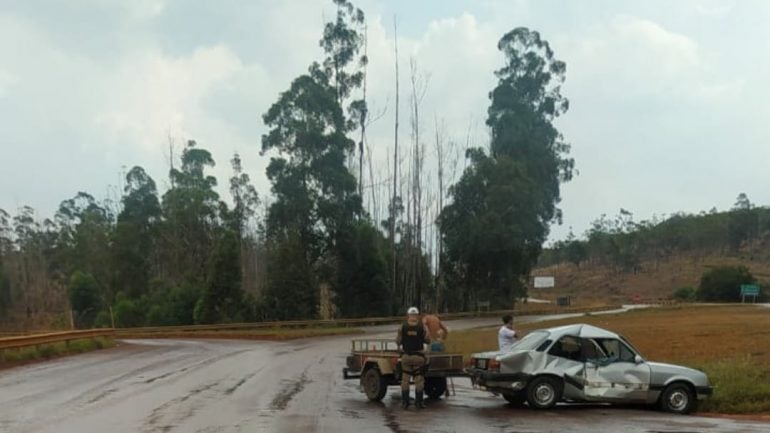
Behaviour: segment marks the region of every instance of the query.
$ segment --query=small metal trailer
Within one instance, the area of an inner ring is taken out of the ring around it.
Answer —
[[[348,379],[359,379],[364,392],[370,401],[381,401],[386,394],[388,386],[400,385],[401,379],[401,368],[400,361],[401,353],[395,340],[391,339],[354,339],[351,345],[351,352],[346,361],[346,365],[343,369],[343,378]],[[439,352],[426,352],[425,391],[428,398],[435,399],[439,398],[447,392],[447,378],[468,376],[464,370],[463,355]]]

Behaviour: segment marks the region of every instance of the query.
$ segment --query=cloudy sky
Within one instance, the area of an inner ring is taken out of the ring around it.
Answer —
[[[741,191],[758,204],[770,204],[770,1],[590,1],[460,0],[411,1],[359,0],[368,20],[369,102],[382,115],[368,130],[378,180],[389,176],[385,154],[390,152],[394,112],[393,21],[397,16],[402,88],[402,142],[408,142],[407,93],[409,58],[415,58],[421,75],[430,77],[422,107],[424,140],[432,140],[436,118],[448,140],[482,146],[488,141],[484,123],[489,91],[494,85],[493,70],[502,64],[495,45],[501,35],[519,25],[538,30],[568,67],[563,93],[571,100],[571,110],[557,124],[572,147],[579,175],[563,188],[564,226],[553,228],[552,238],[562,238],[571,227],[580,235],[599,214],[615,214],[622,206],[640,219],[674,212],[729,208]],[[21,205],[31,205],[44,218],[52,215],[60,201],[86,190],[98,198],[116,197],[122,169],[143,165],[163,189],[167,186],[168,143],[194,139],[212,151],[218,163],[214,173],[226,185],[231,155],[239,151],[262,196],[270,193],[264,171],[268,158],[259,156],[262,115],[291,80],[322,56],[317,43],[324,23],[334,15],[329,1],[72,0],[68,1],[0,0],[0,207],[12,212]],[[425,173],[436,172],[431,159]]]

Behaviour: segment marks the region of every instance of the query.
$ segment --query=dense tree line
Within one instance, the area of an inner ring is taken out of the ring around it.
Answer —
[[[256,302],[243,289],[254,292],[256,281],[243,281],[242,274],[258,264],[242,259],[242,251],[259,246],[259,232],[247,228],[259,200],[249,178],[241,170],[239,156],[232,158],[234,172],[231,182],[234,206],[228,207],[215,191],[216,179],[204,171],[215,164],[209,152],[191,140],[182,151],[181,166],[170,171],[171,187],[160,198],[154,180],[140,167],[134,167],[126,174],[123,195],[116,214],[110,201],[99,202],[84,191],[62,202],[53,219],[37,222],[32,209],[25,207],[13,218],[0,211],[1,273],[3,307],[15,306],[28,320],[40,313],[62,313],[60,320],[68,320],[66,314],[70,309],[75,313],[72,318],[77,326],[110,326],[113,318],[121,326],[209,323],[226,320],[252,320],[257,318]]]
[[[398,314],[411,303],[437,310],[464,310],[483,300],[503,308],[526,293],[525,280],[540,254],[550,224],[559,219],[559,185],[572,177],[573,161],[567,157],[569,148],[552,122],[567,110],[569,104],[559,91],[567,69],[537,32],[520,27],[503,36],[498,46],[506,61],[496,73],[499,82],[491,92],[487,123],[492,135],[488,147],[468,149],[469,166],[446,192],[441,184],[439,206],[429,212],[421,175],[425,150],[420,133],[419,106],[427,86],[412,60],[411,135],[409,186],[401,189],[396,173],[384,222],[365,208],[363,197],[365,129],[370,119],[366,96],[366,26],[364,13],[346,0],[334,0],[337,16],[325,25],[320,43],[325,57],[309,65],[307,72],[295,78],[261,118],[268,130],[261,139],[261,155],[271,158],[265,172],[272,188],[269,204],[264,207],[238,155],[233,156],[228,199],[219,196],[218,180],[208,172],[216,164],[212,153],[192,140],[172,162],[168,175],[169,188],[161,194],[154,179],[139,165],[127,172],[120,202],[100,201],[84,191],[62,202],[53,219],[39,220],[32,209],[25,206],[13,216],[0,210],[0,312],[33,325],[40,314],[56,313],[57,321],[66,322],[70,310],[76,326],[120,326],[165,325],[296,318],[376,316]],[[439,239],[438,255],[426,246],[428,239]],[[437,125],[436,148],[439,156],[443,148]]]
[[[654,265],[676,254],[687,253],[705,256],[710,255],[746,255],[750,259],[756,254],[766,250],[770,239],[770,208],[756,206],[741,192],[731,210],[720,212],[715,209],[697,214],[678,213],[667,217],[635,222],[631,213],[623,209],[613,219],[603,215],[595,221],[581,240],[571,234],[563,241],[557,242],[545,251],[538,263],[543,266],[566,262],[579,266],[588,263],[608,266],[616,272],[643,272],[643,262]]]

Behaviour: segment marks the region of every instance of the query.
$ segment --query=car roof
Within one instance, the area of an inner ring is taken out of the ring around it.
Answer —
[[[602,328],[586,324],[574,324],[572,325],[568,325],[545,329],[545,331],[549,332],[552,339],[557,339],[563,336],[568,335],[586,338],[622,338],[617,334]]]

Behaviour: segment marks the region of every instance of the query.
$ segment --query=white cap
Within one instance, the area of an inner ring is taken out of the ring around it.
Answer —
[[[414,307],[410,307],[407,311],[407,314],[410,315],[419,315],[419,311],[418,308]]]

